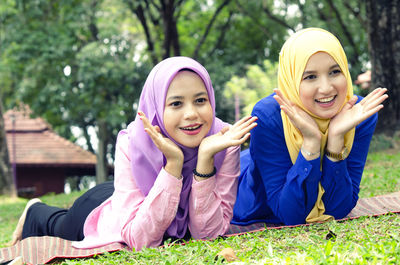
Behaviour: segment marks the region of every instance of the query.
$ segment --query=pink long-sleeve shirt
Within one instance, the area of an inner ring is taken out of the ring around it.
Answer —
[[[136,184],[131,172],[131,164],[128,149],[129,143],[127,134],[119,136],[116,146],[114,184],[115,190],[112,196],[91,212],[86,219],[84,226],[84,240],[72,243],[74,247],[81,248],[99,247],[114,242],[125,242],[131,249],[139,250],[145,247],[155,247],[161,244],[165,232],[175,217],[178,207],[183,182],[162,169],[148,195],[144,196]],[[222,166],[214,177],[201,181],[193,180],[192,186],[189,198],[189,229],[192,237],[196,239],[213,238],[226,233],[233,215],[233,206],[235,202],[240,171],[240,146],[228,148]]]

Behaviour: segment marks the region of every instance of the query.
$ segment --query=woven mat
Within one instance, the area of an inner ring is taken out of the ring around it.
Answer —
[[[44,264],[52,261],[57,258],[78,258],[89,257],[106,252],[113,252],[127,248],[126,245],[119,243],[110,244],[100,248],[86,249],[79,249],[72,247],[72,241],[64,240],[60,238],[44,236],[45,237],[35,237],[27,238],[21,241],[14,246],[0,249],[0,263],[9,261],[21,255],[25,263],[30,264]],[[353,219],[363,216],[376,216],[388,213],[400,213],[400,193],[391,195],[374,197],[370,198],[363,198],[359,200],[356,206],[347,217],[341,220]],[[274,224],[256,223],[255,224],[244,226],[231,225],[225,236],[232,236],[250,232],[261,231],[267,229],[279,229],[287,226]]]
[[[358,200],[357,204],[349,214],[344,218],[337,221],[345,221],[345,220],[358,218],[362,216],[377,216],[389,213],[400,213],[400,192],[395,193],[383,196],[379,196],[368,198],[362,198]],[[242,234],[250,232],[262,231],[266,229],[277,229],[285,227],[294,227],[302,225],[287,226],[280,224],[255,223],[247,226],[231,225],[225,236],[233,236]]]
[[[79,249],[72,247],[72,241],[65,240],[57,237],[44,236],[42,237],[33,237],[27,238],[21,241],[14,246],[0,249],[0,262],[5,262],[13,259],[19,256],[22,256],[24,262],[28,264],[45,264],[57,258],[78,258],[91,257],[97,254],[101,254],[105,252],[112,252],[120,250],[126,247],[124,244],[118,243],[113,243],[100,248],[86,249]]]

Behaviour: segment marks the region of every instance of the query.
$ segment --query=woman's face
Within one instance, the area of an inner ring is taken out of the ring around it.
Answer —
[[[189,71],[180,71],[175,77],[170,84],[166,98],[163,119],[165,128],[169,135],[177,142],[187,147],[195,147],[199,146],[203,138],[206,136],[210,129],[213,121],[213,113],[206,88],[201,78],[196,73]]]
[[[346,98],[347,90],[347,81],[341,69],[334,59],[327,52],[318,52],[310,57],[305,68],[299,88],[300,98],[305,108],[316,116],[326,119],[332,118],[337,114]]]

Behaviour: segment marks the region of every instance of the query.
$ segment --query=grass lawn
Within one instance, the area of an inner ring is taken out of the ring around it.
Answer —
[[[389,214],[384,216],[374,217],[364,217],[354,220],[342,222],[333,222],[293,228],[275,229],[217,240],[209,241],[191,241],[183,245],[165,244],[165,247],[144,249],[140,252],[123,251],[115,253],[100,255],[96,257],[87,259],[57,261],[57,264],[223,264],[228,263],[216,255],[224,248],[232,248],[239,259],[229,264],[400,264],[400,214]],[[400,191],[400,149],[397,147],[392,149],[370,153],[368,159],[361,183],[360,197],[368,197]],[[4,197],[0,197],[0,247],[4,247],[6,242],[11,239],[11,234],[27,201],[23,199],[12,200]],[[46,203],[53,205],[67,207],[81,194],[76,192],[70,195],[47,195],[40,198]],[[331,230],[337,237],[328,239]]]

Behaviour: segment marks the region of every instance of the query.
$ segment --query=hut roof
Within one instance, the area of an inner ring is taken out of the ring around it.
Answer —
[[[17,165],[57,166],[82,167],[93,167],[96,163],[96,156],[92,153],[56,134],[48,123],[41,118],[31,118],[31,112],[27,106],[20,110],[8,110],[4,115],[4,119],[10,162],[13,163],[15,158]]]

